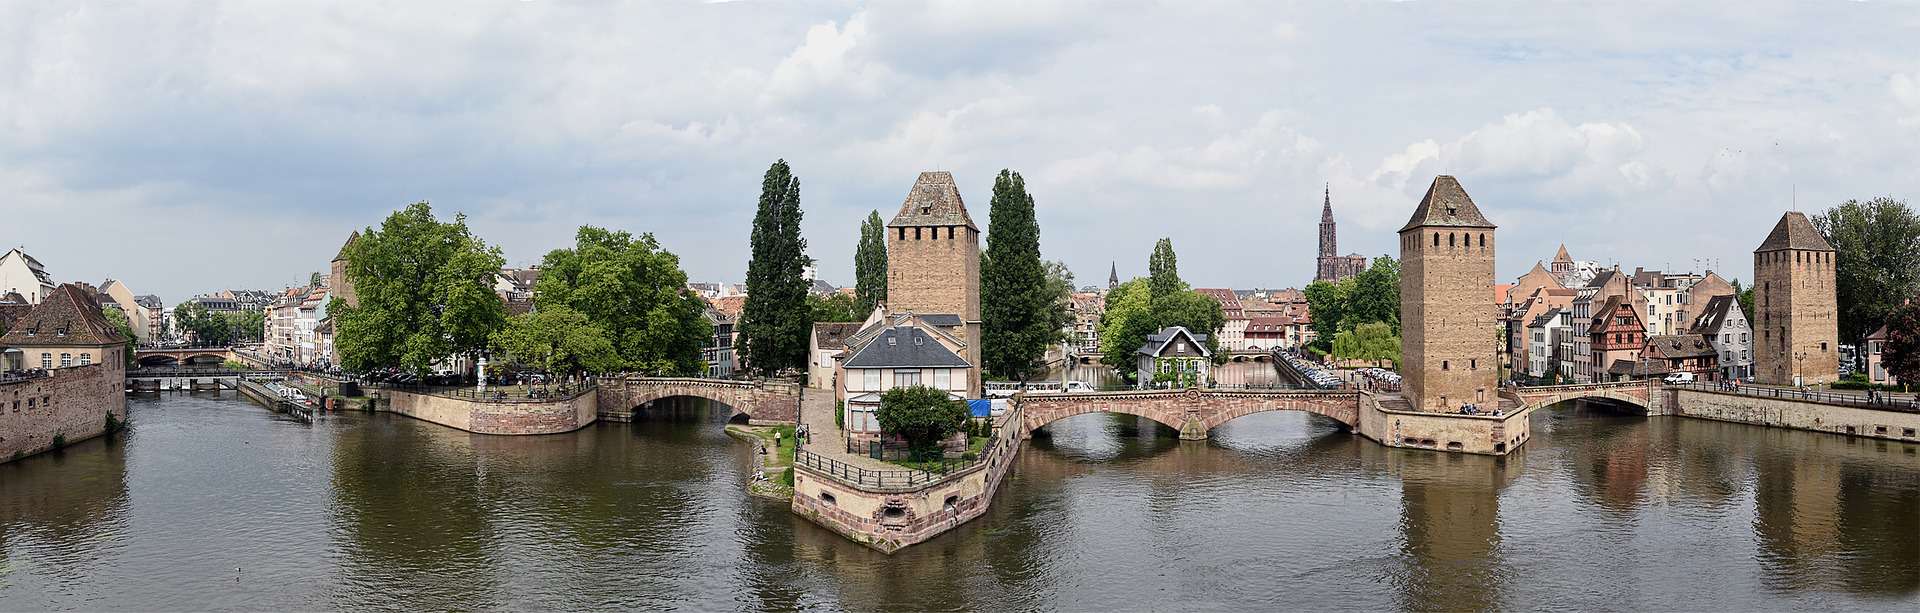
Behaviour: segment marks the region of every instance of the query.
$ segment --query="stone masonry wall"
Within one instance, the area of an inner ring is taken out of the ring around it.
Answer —
[[[103,434],[109,412],[123,422],[127,416],[122,370],[117,363],[54,369],[50,376],[0,385],[0,463],[52,449],[54,437],[62,435],[68,445]]]
[[[918,314],[954,314],[966,322],[963,341],[967,343],[966,358],[974,367],[971,378],[976,394],[980,390],[981,332],[977,322],[981,320],[980,291],[980,239],[978,231],[964,226],[887,227],[888,261],[888,292],[886,304],[890,312],[912,312]]]
[[[475,433],[503,435],[531,435],[569,432],[590,425],[597,417],[597,395],[583,394],[570,400],[558,400],[550,402],[487,402],[441,396],[394,391],[383,391],[389,400],[385,407],[388,411]]]
[[[789,383],[676,378],[632,377],[601,379],[597,393],[599,406],[610,413],[627,413],[648,402],[676,396],[698,397],[722,403],[748,415],[750,424],[792,424],[798,421],[798,409],[805,387]]]
[[[1491,455],[1502,455],[1513,452],[1530,439],[1531,410],[1523,410],[1499,417],[1395,410],[1382,407],[1373,393],[1362,393],[1360,404],[1360,423],[1355,432],[1386,446]]]
[[[1233,419],[1254,413],[1281,410],[1298,410],[1324,415],[1351,427],[1357,422],[1357,398],[1352,392],[1304,392],[1208,391],[1195,389],[1189,390],[1060,394],[1036,394],[1023,398],[1024,430],[1031,431],[1064,418],[1087,413],[1110,412],[1142,416],[1181,431],[1181,438],[1202,439],[1207,437],[1207,432]]]
[[[1675,414],[1704,419],[1797,429],[1920,443],[1920,414],[1825,404],[1791,399],[1781,399],[1681,389],[1671,391],[1675,402]]]
[[[1790,250],[1755,253],[1755,313],[1753,346],[1756,381],[1764,384],[1793,385],[1795,373],[1802,373],[1804,384],[1811,385],[1837,381],[1838,352],[1837,309],[1833,252]]]
[[[1498,363],[1496,354],[1498,326],[1492,296],[1496,242],[1493,229],[1473,228],[1420,227],[1401,234],[1401,312],[1404,356],[1405,394],[1416,411],[1450,411],[1467,402],[1491,406],[1497,394]],[[1484,235],[1484,248],[1479,240]]]

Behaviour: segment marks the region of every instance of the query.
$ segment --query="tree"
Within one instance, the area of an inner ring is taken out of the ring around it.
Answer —
[[[135,362],[134,352],[136,348],[137,339],[134,335],[128,316],[118,308],[105,308],[101,310],[108,321],[120,335],[126,339],[123,355],[126,366],[131,367]]]
[[[1375,259],[1371,267],[1355,276],[1350,290],[1347,294],[1347,304],[1342,310],[1341,329],[1354,329],[1365,323],[1383,322],[1388,325],[1392,335],[1398,335],[1400,330],[1400,293],[1399,289],[1400,273],[1398,262],[1390,257],[1382,256]]]
[[[706,368],[701,347],[712,338],[712,325],[705,317],[705,302],[686,289],[687,278],[676,255],[663,249],[651,233],[636,237],[628,233],[584,225],[577,230],[574,248],[550,251],[542,261],[541,276],[535,287],[535,302],[540,310],[565,306],[601,330],[617,356],[613,362],[583,361],[579,365],[593,372],[621,369],[668,375],[696,375]]]
[[[1754,320],[1754,289],[1750,287],[1744,287],[1739,279],[1735,279],[1731,284],[1734,290],[1737,303],[1750,326]]]
[[[550,373],[571,375],[582,372],[604,372],[617,369],[627,362],[616,350],[611,334],[583,313],[563,304],[541,305],[538,310],[511,318],[507,326],[492,335],[492,345],[523,363],[537,366]]]
[[[911,460],[920,461],[937,454],[939,442],[959,429],[971,415],[965,403],[952,399],[948,392],[920,385],[893,388],[882,394],[880,406],[875,413],[875,418],[882,431],[902,437],[908,443]]]
[[[887,287],[888,263],[885,240],[886,227],[877,211],[872,211],[861,227],[860,236],[855,255],[855,271],[856,280],[855,307],[862,319],[886,299]]]
[[[259,311],[212,312],[196,301],[178,304],[174,310],[174,324],[176,328],[192,334],[196,343],[204,345],[222,346],[241,341],[258,341],[264,338],[265,314]]]
[[[1348,305],[1348,296],[1354,285],[1350,278],[1336,283],[1317,280],[1309,284],[1303,291],[1308,303],[1311,320],[1310,327],[1317,334],[1313,346],[1324,352],[1330,352],[1332,341],[1342,329],[1341,324],[1345,318]]]
[[[1882,361],[1889,373],[1905,385],[1920,381],[1920,300],[1913,300],[1895,308],[1887,318],[1888,338],[1883,348]]]
[[[814,322],[860,322],[865,320],[866,314],[858,310],[856,296],[837,292],[827,296],[809,294],[806,300]]]
[[[316,288],[322,286],[324,277],[318,272],[314,272],[310,275],[308,288]]]
[[[1149,260],[1149,284],[1152,295],[1156,298],[1167,296],[1185,289],[1185,285],[1179,275],[1177,267],[1177,258],[1169,238],[1161,238],[1156,243]]]
[[[1333,356],[1338,359],[1349,360],[1363,360],[1378,363],[1383,360],[1391,360],[1397,363],[1400,359],[1400,339],[1386,322],[1370,322],[1337,333],[1331,344]]]
[[[1838,307],[1840,342],[1857,345],[1884,321],[1901,301],[1920,292],[1920,236],[1920,216],[1904,202],[1880,196],[1865,202],[1850,200],[1812,218],[1813,224],[1835,250],[1835,288]]]
[[[436,362],[455,355],[476,353],[490,345],[491,335],[506,324],[505,306],[491,287],[504,261],[498,248],[491,247],[470,232],[461,213],[448,223],[437,220],[427,202],[418,202],[388,216],[378,229],[368,228],[345,249],[347,278],[354,284],[360,304],[353,306],[336,297],[327,306],[336,326],[336,346],[347,370],[362,371],[385,367],[402,367],[424,375]]]
[[[766,172],[750,239],[751,253],[747,275],[747,295],[738,329],[747,367],[767,377],[784,369],[799,368],[805,364],[812,322],[806,300],[811,284],[801,275],[809,260],[804,252],[806,244],[800,233],[801,218],[799,181],[784,160],[778,160]]]
[[[1016,172],[1001,170],[994,183],[986,250],[981,257],[981,293],[991,298],[982,303],[982,366],[989,373],[1005,378],[1023,380],[1039,368],[1048,345],[1059,336],[1053,311],[1058,305],[1058,299],[1047,282],[1047,272],[1040,256],[1040,231],[1035,215],[1034,200],[1025,190],[1023,178]]]
[[[1065,342],[1071,337],[1074,318],[1072,311],[1072,302],[1075,278],[1064,262],[1058,261],[1045,261],[1046,295],[1051,297],[1052,301],[1047,311],[1049,321],[1048,328],[1054,331],[1054,337],[1048,342]]]

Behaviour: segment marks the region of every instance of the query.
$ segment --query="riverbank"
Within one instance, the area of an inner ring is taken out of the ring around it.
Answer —
[[[794,425],[759,426],[728,424],[724,432],[737,439],[756,446],[755,456],[758,464],[755,476],[749,483],[748,492],[753,495],[783,501],[790,500],[793,494],[794,474],[794,461],[797,445]]]

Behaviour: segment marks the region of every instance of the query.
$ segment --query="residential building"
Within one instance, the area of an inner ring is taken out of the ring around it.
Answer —
[[[720,300],[710,301],[703,314],[713,327],[712,336],[703,344],[702,353],[708,375],[722,377],[731,376],[739,367],[736,337],[735,333],[744,300],[730,300],[725,305],[715,304]]]
[[[1526,375],[1535,379],[1548,379],[1559,370],[1559,355],[1557,351],[1557,341],[1571,325],[1571,312],[1555,306],[1534,317],[1525,327],[1529,350],[1525,353]]]
[[[979,385],[972,378],[978,369],[962,357],[967,348],[961,339],[938,326],[930,326],[921,318],[911,315],[885,316],[847,339],[847,356],[841,362],[837,395],[844,403],[843,423],[850,441],[877,440],[881,434],[876,415],[883,394],[892,388],[920,385],[944,391],[954,400],[968,398]]]
[[[1864,338],[1866,348],[1865,355],[1867,364],[1866,373],[1870,383],[1881,385],[1901,385],[1899,378],[1888,370],[1883,360],[1883,355],[1889,332],[1887,325],[1882,325],[1875,331]]]
[[[1692,373],[1698,381],[1717,381],[1723,377],[1718,361],[1718,351],[1705,335],[1694,334],[1648,336],[1642,352],[1643,366],[1638,374],[1650,377],[1659,377],[1682,372]]]
[[[1220,303],[1224,318],[1222,328],[1214,331],[1217,347],[1222,350],[1231,351],[1246,351],[1250,344],[1245,337],[1249,322],[1239,296],[1233,290],[1222,288],[1198,288],[1193,291],[1212,298]]]
[[[293,329],[295,349],[294,363],[304,366],[318,366],[323,367],[333,365],[332,356],[316,333],[320,323],[327,319],[326,308],[328,288],[324,287],[310,288],[304,292],[296,308]]]
[[[164,307],[162,300],[156,295],[140,295],[135,297],[136,302],[147,311],[147,320],[143,323],[148,329],[148,338],[156,340],[171,337],[170,315]]]
[[[1737,295],[1717,295],[1708,300],[1703,309],[1688,330],[1688,334],[1697,334],[1707,337],[1719,355],[1717,360],[1721,373],[1721,378],[1742,381],[1752,375],[1752,330],[1739,305]]]
[[[1589,383],[1607,380],[1606,371],[1611,364],[1593,362],[1595,353],[1590,332],[1601,313],[1599,307],[1614,297],[1623,297],[1621,303],[1628,304],[1638,312],[1644,313],[1645,296],[1632,288],[1629,277],[1615,267],[1595,274],[1585,287],[1578,288],[1572,304],[1574,333],[1568,335],[1570,345],[1566,352],[1571,358],[1566,380],[1570,382]]]
[[[1592,279],[1604,270],[1597,262],[1589,261],[1577,261],[1571,258],[1564,244],[1559,247],[1554,259],[1549,265],[1548,271],[1556,278],[1563,287],[1576,288],[1590,284]]]
[[[122,336],[106,318],[94,295],[75,284],[68,283],[57,287],[9,325],[5,334],[0,336],[0,347],[5,349],[5,370],[52,369],[105,364],[114,370],[113,381],[119,381],[125,364],[128,339]]]
[[[52,277],[46,270],[43,264],[19,248],[15,248],[0,256],[0,294],[16,293],[25,298],[28,304],[38,304],[57,289]]]
[[[100,285],[100,294],[110,300],[113,306],[126,315],[130,330],[140,343],[148,343],[153,341],[155,337],[150,322],[153,314],[123,282],[109,278]]]
[[[1070,332],[1070,342],[1078,353],[1083,356],[1098,355],[1100,351],[1100,341],[1099,330],[1105,307],[1105,294],[1101,292],[1077,292],[1072,294],[1069,307],[1073,318],[1073,328]]]
[[[1819,385],[1837,380],[1839,359],[1835,283],[1834,250],[1802,212],[1792,211],[1786,213],[1755,252],[1755,351],[1754,376],[1758,383],[1777,385]]]
[[[836,389],[840,362],[847,348],[847,340],[856,334],[871,322],[835,322],[814,324],[810,338],[808,373],[808,386],[817,389]]]
[[[1291,318],[1284,316],[1258,317],[1246,319],[1241,342],[1247,351],[1270,351],[1277,348],[1290,348],[1298,346],[1297,328],[1292,323]]]
[[[1647,336],[1644,325],[1629,295],[1610,295],[1605,303],[1593,310],[1588,334],[1593,355],[1590,362],[1595,369],[1596,381],[1620,381],[1634,376]]]
[[[1323,195],[1323,210],[1319,228],[1318,249],[1316,281],[1335,282],[1356,276],[1367,268],[1367,258],[1356,253],[1343,256],[1337,254],[1337,233],[1330,202],[1330,187]]]
[[[1199,387],[1209,385],[1212,356],[1206,345],[1207,335],[1196,334],[1183,327],[1175,326],[1162,329],[1148,336],[1145,343],[1135,351],[1139,388]]]

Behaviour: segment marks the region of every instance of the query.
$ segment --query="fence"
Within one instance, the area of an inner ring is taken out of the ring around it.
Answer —
[[[50,371],[41,369],[34,370],[15,371],[0,373],[0,384],[12,383],[45,378],[50,376]]]
[[[807,467],[845,483],[873,489],[914,489],[937,483],[975,466],[986,465],[1019,444],[1017,439],[1011,440],[1020,427],[1020,409],[1016,408],[1004,418],[1002,427],[996,430],[975,460],[943,460],[935,470],[900,469],[876,470],[853,465],[802,449],[796,449],[795,465]]]
[[[1766,398],[1796,400],[1869,409],[1909,413],[1920,413],[1920,400],[1914,395],[1878,394],[1870,398],[1865,393],[1855,394],[1749,385],[1733,385],[1727,382],[1715,383],[1694,382],[1690,384],[1666,385],[1667,388],[1680,389]]]
[[[432,386],[381,384],[367,386],[375,389],[493,403],[543,403],[570,400],[597,390],[597,383],[590,382],[574,384],[540,385],[477,388],[472,386]]]

